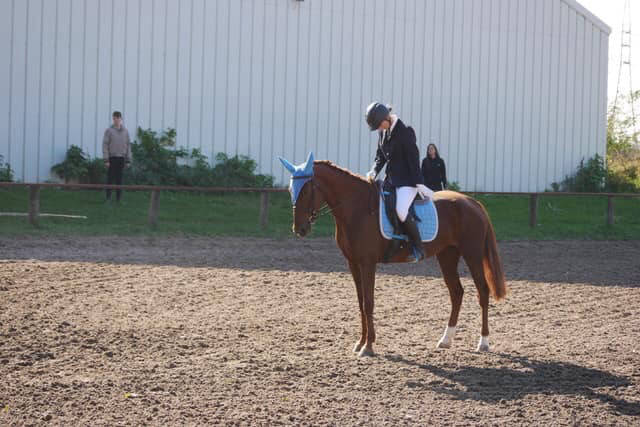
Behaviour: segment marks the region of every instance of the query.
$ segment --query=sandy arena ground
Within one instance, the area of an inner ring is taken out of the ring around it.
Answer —
[[[448,351],[434,349],[449,317],[449,297],[434,258],[416,266],[383,266],[378,269],[376,293],[377,356],[359,359],[351,350],[359,335],[359,318],[354,285],[334,241],[326,239],[295,240],[175,238],[0,238],[0,425],[80,424],[85,425],[145,424],[320,425],[468,425],[472,424],[603,425],[640,425],[640,242],[523,242],[499,244],[511,292],[506,301],[490,305],[491,353],[474,353],[480,330],[480,312],[473,284],[463,266],[465,295],[454,347]]]

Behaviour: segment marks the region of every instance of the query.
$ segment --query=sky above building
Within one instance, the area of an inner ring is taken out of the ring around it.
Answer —
[[[612,28],[609,40],[609,58],[608,97],[609,103],[612,104],[616,94],[621,55],[621,33],[623,24],[625,0],[579,0],[577,1]],[[631,62],[632,70],[631,77],[634,90],[640,90],[640,0],[630,0],[630,13],[627,18],[631,17]],[[628,68],[624,69],[620,85],[620,90],[629,94],[629,79]]]

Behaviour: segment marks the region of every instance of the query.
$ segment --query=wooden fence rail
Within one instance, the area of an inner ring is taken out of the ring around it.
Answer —
[[[556,196],[576,196],[607,197],[606,225],[612,226],[615,222],[614,213],[614,198],[640,198],[640,193],[614,193],[562,192],[519,193],[517,192],[464,192],[465,194],[480,195],[500,195],[529,196],[529,224],[533,229],[537,224],[538,202],[539,197]]]
[[[241,193],[257,192],[261,194],[259,221],[260,226],[264,229],[268,226],[268,219],[269,197],[269,193],[288,192],[286,188],[262,188],[240,187],[196,187],[174,186],[132,185],[83,184],[34,183],[16,183],[0,182],[0,187],[29,187],[29,197],[28,216],[30,224],[34,226],[38,226],[40,190],[43,187],[61,188],[66,189],[90,189],[94,190],[111,189],[118,189],[130,191],[150,191],[151,193],[148,214],[148,224],[153,228],[157,227],[157,221],[159,205],[159,197],[161,191],[180,191],[214,193],[220,193],[243,192]]]
[[[80,184],[36,183],[18,183],[0,182],[0,187],[29,187],[28,220],[33,226],[37,226],[40,209],[40,189],[50,187],[68,189],[91,189],[95,190],[110,189],[118,189],[130,191],[150,191],[151,193],[148,215],[148,224],[153,228],[157,227],[157,220],[159,205],[160,191],[181,191],[215,193],[228,193],[232,192],[239,193],[260,193],[260,211],[258,220],[261,228],[265,229],[268,225],[269,194],[287,192],[287,188],[257,188],[235,187],[195,187],[173,186],[135,185]],[[606,224],[614,225],[614,198],[640,198],[640,193],[577,193],[555,192],[529,193],[513,192],[463,192],[472,195],[529,196],[529,225],[533,228],[537,225],[538,205],[539,196],[588,196],[607,197]]]

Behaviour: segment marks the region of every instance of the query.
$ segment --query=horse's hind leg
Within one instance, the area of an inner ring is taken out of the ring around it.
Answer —
[[[477,251],[472,255],[468,255],[464,254],[463,256],[472,276],[478,292],[478,299],[482,312],[482,327],[480,340],[478,344],[477,351],[489,351],[489,333],[488,320],[489,288],[484,275],[484,271],[482,261],[482,251]]]
[[[460,278],[458,272],[458,266],[460,254],[457,248],[451,246],[446,248],[441,252],[437,256],[444,279],[449,291],[452,307],[448,324],[444,334],[438,343],[436,348],[450,348],[454,337],[464,291],[460,282]]]

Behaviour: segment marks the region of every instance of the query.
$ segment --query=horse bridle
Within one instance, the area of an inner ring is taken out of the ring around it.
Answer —
[[[315,203],[315,191],[316,185],[313,179],[313,175],[305,175],[301,176],[296,176],[291,179],[306,179],[312,184],[311,189],[312,187],[311,202],[311,213],[309,217],[310,224],[313,224],[317,219],[319,215],[315,208],[314,209]],[[297,202],[292,206],[295,212],[296,207]],[[303,187],[304,189],[304,184]]]
[[[315,191],[317,187],[319,192],[324,193],[320,187],[315,181],[313,175],[306,175],[304,176],[300,176],[292,177],[292,179],[307,179],[311,184],[311,201],[310,199],[311,206],[309,220],[312,226],[319,216],[327,213],[332,212],[346,201],[353,200],[353,198],[349,198],[341,200],[332,207],[329,207],[327,203],[322,206],[317,210],[314,208],[315,204]],[[292,205],[295,212],[296,205],[297,204]],[[326,200],[326,194],[325,196],[325,202]]]

